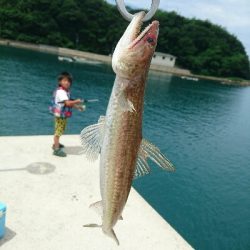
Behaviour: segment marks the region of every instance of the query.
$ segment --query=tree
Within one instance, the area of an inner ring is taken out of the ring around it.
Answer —
[[[124,20],[118,12],[115,6],[109,4],[103,0],[4,0],[0,0],[0,37],[36,43],[40,43],[78,49],[103,54],[111,54],[128,23]],[[199,74],[229,77],[233,76],[249,79],[250,75],[249,70],[249,60],[245,50],[241,42],[235,36],[230,34],[222,27],[213,24],[207,20],[203,21],[195,19],[189,19],[181,16],[174,12],[166,12],[159,9],[154,17],[160,21],[160,32],[157,50],[175,55],[177,58],[177,65],[181,67],[189,69],[193,72]],[[136,12],[139,10],[134,10],[131,12]]]

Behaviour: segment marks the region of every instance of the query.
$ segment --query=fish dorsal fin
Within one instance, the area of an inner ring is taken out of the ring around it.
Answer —
[[[160,167],[165,170],[172,171],[176,170],[175,169],[172,163],[161,153],[160,149],[148,141],[144,139],[142,139],[138,154],[135,171],[134,178],[139,178],[137,177],[143,176],[149,173],[150,171],[150,167],[149,167],[147,162],[147,158],[149,158],[153,161]]]
[[[147,162],[147,156],[142,149],[142,147],[140,147],[139,150],[137,158],[136,167],[134,175],[134,178],[142,177],[143,176],[150,173],[150,168]]]
[[[105,122],[105,116],[100,116],[100,117],[97,124],[94,124],[87,127],[82,130],[80,136],[81,142],[83,149],[83,153],[85,153],[88,160],[95,161],[98,157],[101,150],[101,146],[103,141]]]

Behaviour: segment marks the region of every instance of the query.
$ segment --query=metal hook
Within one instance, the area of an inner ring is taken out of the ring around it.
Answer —
[[[117,6],[118,9],[121,14],[127,21],[131,21],[132,20],[134,15],[130,14],[127,10],[125,6],[124,0],[116,0]],[[143,19],[143,22],[150,20],[153,17],[159,6],[160,0],[152,0],[152,2],[150,10],[145,16]]]

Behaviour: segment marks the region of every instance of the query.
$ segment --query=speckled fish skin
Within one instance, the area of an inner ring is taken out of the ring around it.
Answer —
[[[142,121],[144,97],[145,85],[150,64],[157,43],[159,22],[155,21],[137,38],[136,37],[140,28],[145,12],[140,12],[133,19],[122,37],[118,43],[113,55],[112,64],[116,77],[106,114],[104,133],[100,158],[100,186],[103,206],[102,229],[104,233],[114,238],[113,228],[121,215],[129,194],[134,176],[137,157],[142,137]]]

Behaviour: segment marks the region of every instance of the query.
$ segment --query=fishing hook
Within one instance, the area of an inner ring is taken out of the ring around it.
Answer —
[[[134,15],[129,13],[126,8],[125,5],[124,0],[116,0],[117,7],[122,16],[128,21],[130,21],[132,20]],[[143,22],[150,20],[153,17],[159,6],[160,0],[152,0],[152,2],[150,10],[145,16],[143,19]]]

